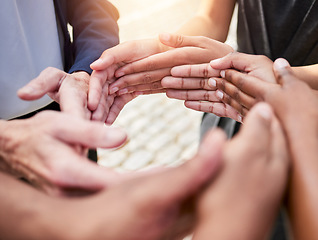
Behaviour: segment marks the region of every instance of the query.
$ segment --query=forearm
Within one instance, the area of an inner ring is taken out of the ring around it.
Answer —
[[[248,214],[244,213],[244,207],[242,207],[237,211],[228,211],[223,208],[221,214],[212,213],[207,219],[200,221],[197,228],[195,229],[194,240],[207,240],[211,239],[224,240],[230,240],[234,239],[241,240],[246,240],[265,239],[269,232],[272,222],[273,216],[267,216],[252,214]]]
[[[317,186],[318,178],[318,165],[316,157],[311,159],[306,157],[306,159],[303,158],[293,166],[293,172],[292,170],[290,189],[288,201],[288,210],[290,217],[291,227],[295,240],[300,240],[304,239],[308,240],[315,239],[318,235],[318,208],[317,204],[318,200]]]
[[[318,64],[313,65],[298,67],[294,67],[292,68],[296,76],[300,79],[306,82],[312,88],[316,90],[318,90]]]
[[[226,40],[232,16],[236,0],[203,0],[199,8],[197,15],[191,19],[179,29],[178,34],[194,36],[204,36],[223,42]]]

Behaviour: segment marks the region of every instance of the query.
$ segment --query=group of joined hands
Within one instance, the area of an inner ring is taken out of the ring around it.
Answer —
[[[194,239],[212,239],[211,232],[215,239],[259,239],[268,233],[284,196],[288,195],[289,203],[295,205],[293,214],[297,215],[298,193],[304,190],[301,179],[304,161],[313,163],[318,154],[316,133],[318,112],[316,108],[318,100],[312,88],[296,77],[286,60],[280,58],[274,62],[263,56],[250,55],[234,52],[230,46],[205,37],[190,37],[166,34],[161,34],[158,39],[154,39],[126,42],[105,51],[100,58],[91,65],[93,72],[91,76],[84,72],[66,73],[58,69],[48,68],[17,93],[23,100],[35,100],[47,94],[60,104],[62,112],[43,112],[25,121],[14,120],[6,123],[7,128],[1,129],[4,136],[8,128],[19,133],[19,138],[6,136],[8,141],[4,144],[6,151],[2,155],[6,161],[1,168],[18,177],[24,177],[36,187],[51,195],[66,196],[100,192],[87,200],[110,211],[95,210],[87,214],[96,222],[111,218],[115,227],[106,233],[95,227],[96,234],[108,234],[109,239],[127,239],[115,235],[124,230],[138,239],[155,239],[172,234],[178,235],[176,221],[184,217],[182,209],[193,198],[196,223],[190,223],[195,232]],[[112,124],[126,104],[139,95],[165,92],[168,97],[186,101],[184,106],[199,111],[213,113],[222,117],[228,117],[243,123],[242,130],[230,141],[221,130],[215,129],[206,134],[195,157],[180,167],[121,174],[92,163],[86,157],[86,148],[111,148],[120,146],[127,140],[124,130],[102,124]],[[76,205],[70,204],[67,211],[75,211]],[[78,204],[88,204],[82,201]]]

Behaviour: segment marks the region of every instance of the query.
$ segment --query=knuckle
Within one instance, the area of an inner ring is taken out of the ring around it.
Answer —
[[[184,41],[184,37],[180,35],[177,35],[175,45],[177,46],[175,47],[179,47],[182,46]]]
[[[146,66],[146,71],[151,71],[156,69],[156,64],[153,60],[149,60],[149,61]]]
[[[209,93],[207,90],[204,94],[204,100],[206,101],[210,101],[211,98]]]
[[[152,79],[153,79],[151,74],[149,73],[145,73],[144,72],[143,77],[142,79],[143,83],[148,83],[152,81]]]

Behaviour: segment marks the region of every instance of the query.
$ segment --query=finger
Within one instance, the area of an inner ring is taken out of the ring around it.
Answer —
[[[175,89],[189,89],[189,90],[193,89],[197,89],[212,90],[212,91],[216,90],[216,81],[212,78],[188,78],[166,77],[162,79],[161,84],[164,88]]]
[[[161,81],[156,81],[151,83],[138,85],[132,86],[127,87],[122,89],[117,92],[118,95],[121,95],[134,92],[144,92],[144,93],[149,91],[150,92],[154,92],[154,91],[158,92],[162,92],[164,91],[162,85],[161,86]]]
[[[247,112],[253,105],[251,107],[247,108],[239,102],[238,102],[225,93],[219,90],[216,91],[216,96],[220,102],[222,102],[230,106],[240,113],[241,115],[245,116]],[[256,102],[253,98],[253,103],[255,104]]]
[[[69,75],[63,80],[63,84],[60,86],[58,96],[59,94],[59,102],[61,110],[62,111],[81,118],[89,120],[91,116],[91,112],[87,109],[87,90],[88,92],[87,86],[79,81],[76,80]]]
[[[287,171],[286,164],[288,165],[289,161],[289,157],[287,144],[287,140],[285,137],[285,135],[282,127],[278,120],[274,117],[271,130],[272,137],[271,148],[271,158],[273,162],[279,165],[284,165]]]
[[[109,113],[106,119],[105,123],[110,125],[111,124],[115,121],[121,111],[127,103],[134,99],[134,98],[138,96],[134,93],[129,93],[131,94],[127,94],[116,97],[109,111]]]
[[[143,203],[143,205],[153,206],[153,202],[155,201],[157,206],[167,207],[172,205],[199,190],[201,186],[211,179],[217,171],[221,162],[222,151],[226,138],[225,134],[219,130],[211,131],[204,140],[201,145],[196,156],[185,164],[179,167],[165,171],[152,177],[141,183],[135,194],[137,201]],[[152,204],[144,204],[146,201]],[[144,190],[148,188],[148,192]]]
[[[233,52],[221,58],[213,60],[210,63],[211,67],[215,69],[221,69],[219,70],[226,69],[234,69],[245,72],[248,72],[248,69],[251,69],[254,63],[257,62],[257,59],[262,57],[263,56],[259,56],[247,54],[237,52]]]
[[[91,75],[89,84],[88,101],[88,107],[91,111],[95,111],[97,108],[102,96],[103,88],[107,79],[107,71],[103,70],[105,71],[93,71]]]
[[[41,98],[41,97],[50,92],[52,92],[58,89],[61,84],[63,80],[68,74],[63,71],[60,70],[55,68],[49,67],[42,71],[38,77],[37,77],[31,81],[25,86],[20,89],[19,89],[17,93],[20,98],[24,100],[33,100]]]
[[[274,84],[265,82],[255,77],[239,72],[235,70],[224,70],[226,71],[221,71],[221,76],[231,83],[243,92],[254,98],[258,98],[263,99],[264,94],[273,86],[276,84]]]
[[[285,86],[296,81],[296,82],[298,81],[293,73],[293,72],[288,61],[282,58],[278,58],[274,63],[273,67],[274,73],[278,83],[281,85]]]
[[[246,144],[254,143],[251,149],[255,154],[260,153],[262,154],[267,153],[270,146],[271,140],[271,127],[273,119],[273,112],[269,104],[263,103],[258,103],[255,107],[251,109],[249,113],[246,117],[242,129],[236,139],[242,141],[243,138]],[[256,144],[255,139],[258,139]]]
[[[156,82],[166,76],[170,75],[170,68],[165,68],[167,69],[162,69],[151,71],[144,72],[127,75],[124,76],[120,78],[110,85],[110,94],[112,94],[123,88],[136,85],[149,83]]]
[[[110,148],[117,147],[121,145],[125,142],[127,137],[125,132],[119,128],[107,127],[103,124],[98,122],[93,122],[85,120],[79,118],[75,118],[70,115],[66,114],[61,114],[57,115],[51,112],[44,112],[36,119],[41,119],[41,117],[45,119],[49,119],[54,122],[54,126],[50,129],[52,136],[65,142],[69,144],[76,145],[80,145],[85,147],[94,148],[101,147],[106,148]]]
[[[237,102],[237,101],[226,94],[219,90],[217,90],[216,93],[216,95],[219,100],[220,101],[230,106],[237,111],[242,115],[245,116],[247,113],[249,109],[245,108],[241,103]]]
[[[232,51],[231,47],[223,43],[213,39],[201,36],[186,36],[175,34],[164,33],[159,35],[159,38],[160,42],[167,46],[175,48],[193,47],[205,49],[208,45],[209,46],[213,45],[216,50],[217,48],[219,52],[225,49],[223,54],[220,55],[223,56],[230,51]]]
[[[101,97],[101,99],[96,110],[93,112],[91,120],[98,121],[104,122],[106,119],[110,108],[113,103],[114,99],[114,96],[112,95],[108,95],[108,84],[107,84],[105,85],[104,85]]]
[[[150,55],[154,54],[159,51],[158,46],[158,40],[148,39],[146,40],[142,40],[125,42],[118,45],[112,48],[105,50],[99,59],[92,63],[90,66],[93,70],[101,70],[105,69],[114,64],[117,64],[122,62],[126,62],[126,63],[138,60]]]
[[[195,100],[206,101],[215,102],[219,102],[221,101],[217,98],[216,93],[215,91],[197,90],[175,90],[169,89],[166,91],[166,95],[170,98],[172,98],[182,100]]]
[[[231,99],[235,101],[246,108],[249,109],[256,103],[256,99],[252,97],[241,91],[241,90],[231,83],[222,78],[214,78],[216,82],[217,88],[223,91],[216,94],[222,101],[234,107],[231,103]],[[223,98],[222,93],[222,92],[226,94]]]
[[[173,67],[171,70],[171,75],[175,77],[200,77],[204,78],[217,77],[220,75],[220,71],[218,70],[213,69],[210,65],[211,64],[195,64],[193,65],[185,65]]]
[[[221,117],[226,117],[236,120],[234,121],[242,122],[243,118],[242,114],[238,113],[235,109],[228,105],[223,103],[204,102],[200,101],[185,101],[185,106],[190,109],[203,112],[209,112]]]
[[[126,75],[134,73],[144,72],[158,70],[156,69],[173,68],[171,67],[187,64],[192,64],[206,62],[205,58],[201,56],[206,56],[207,54],[205,49],[197,48],[181,48],[179,49],[175,49],[161,53],[156,54],[140,60],[138,61],[132,62],[128,64],[117,70],[116,77],[120,77]]]
[[[51,157],[50,161],[55,162],[51,167],[52,173],[54,174],[50,174],[48,178],[49,182],[56,186],[58,191],[64,194],[74,194],[74,192],[87,191],[93,192],[110,186],[115,184],[119,179],[118,173],[110,169],[105,168],[98,165],[90,161],[86,158],[81,156],[74,151],[70,148],[63,145],[58,147],[59,151],[54,151]],[[60,160],[57,165],[56,159]]]

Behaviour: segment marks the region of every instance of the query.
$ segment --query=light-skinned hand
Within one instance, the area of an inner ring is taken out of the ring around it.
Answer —
[[[78,118],[74,118],[71,114],[49,111],[45,111],[40,113],[29,119],[23,120],[1,121],[0,124],[1,129],[0,146],[1,169],[18,177],[23,177],[37,187],[52,195],[71,195],[78,192],[94,192],[104,188],[116,181],[118,174],[105,168],[99,166],[95,163],[91,162],[78,151],[78,146],[85,148],[111,148],[118,147],[124,143],[126,139],[126,135],[121,129],[104,126],[102,123],[92,122]]]
[[[6,216],[6,221],[0,216],[0,237],[7,239],[30,239],[34,240],[46,238],[51,239],[86,239],[132,240],[182,239],[183,231],[174,232],[175,226],[183,217],[183,205],[203,188],[204,184],[208,182],[216,173],[219,169],[223,146],[225,142],[225,136],[221,131],[217,130],[210,133],[202,143],[196,156],[184,164],[174,168],[167,168],[161,171],[145,176],[126,181],[95,194],[87,197],[67,199],[63,198],[51,198],[7,176],[0,174],[1,182],[9,188],[5,191],[0,190],[0,197],[6,196],[0,206],[1,216]],[[16,230],[16,220],[29,219]],[[36,204],[31,204],[36,198]]]

